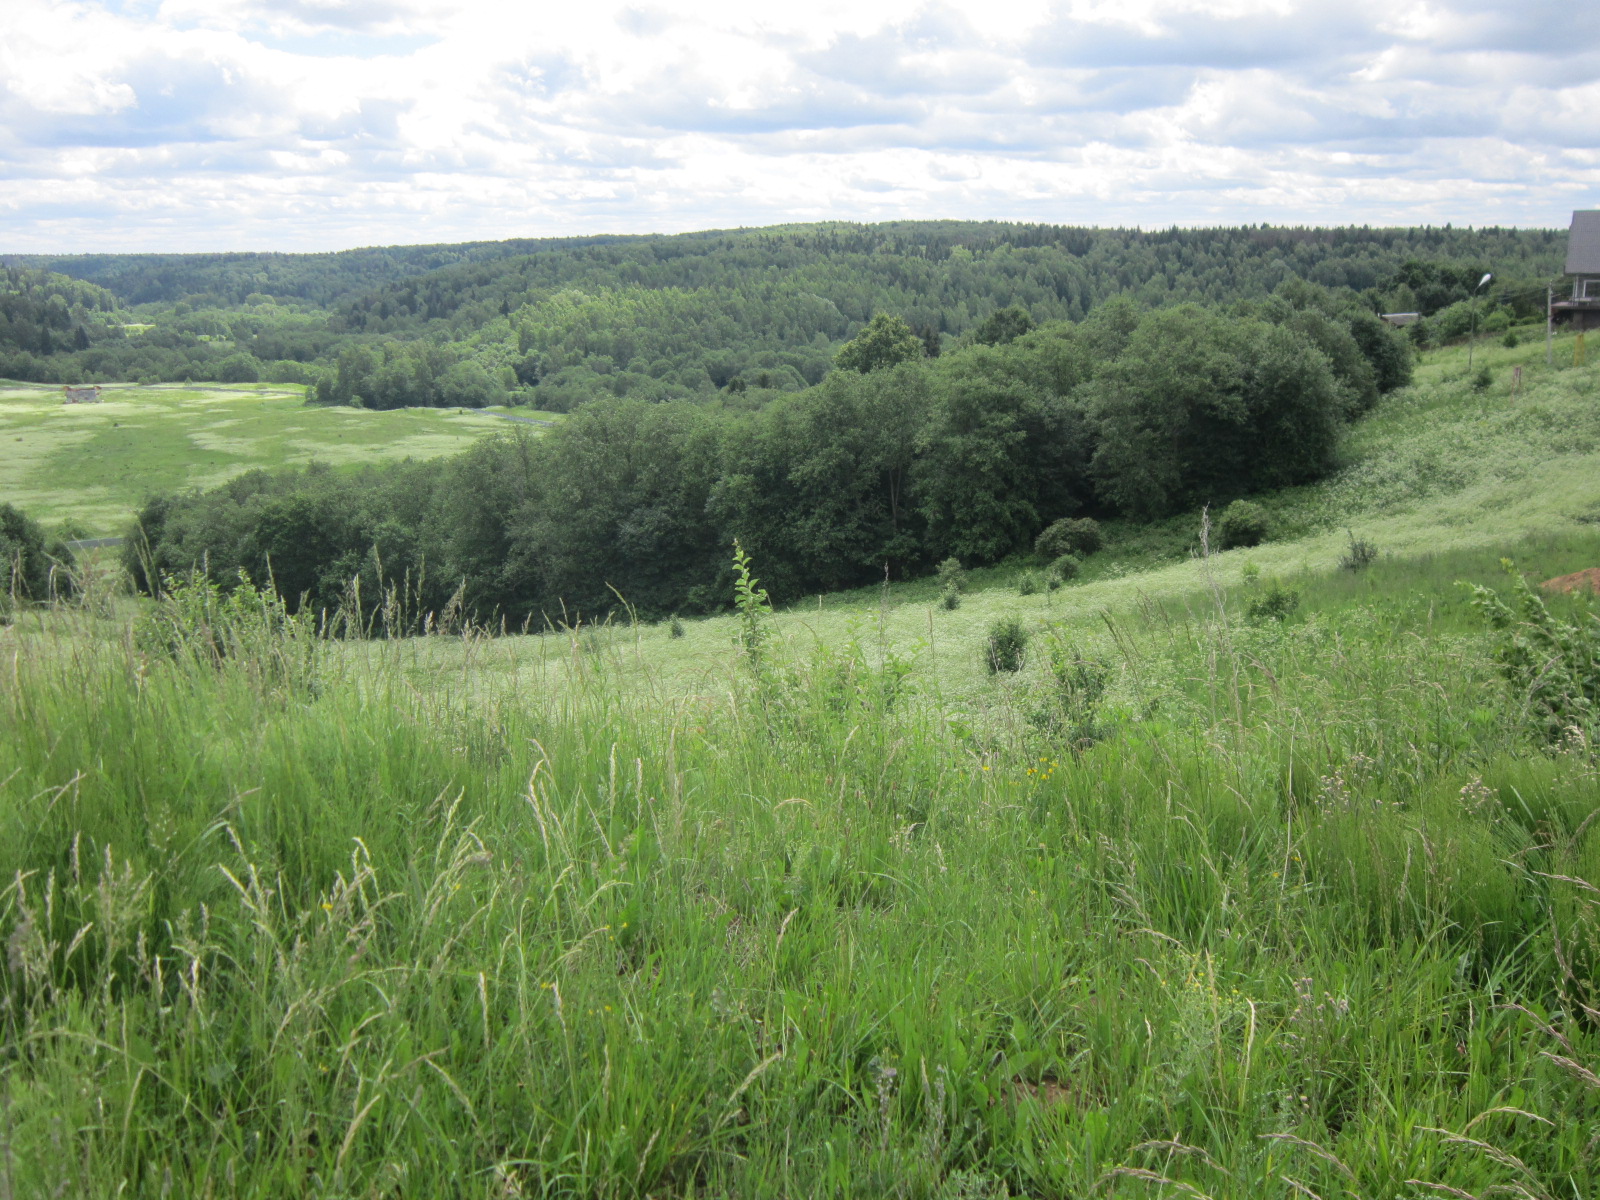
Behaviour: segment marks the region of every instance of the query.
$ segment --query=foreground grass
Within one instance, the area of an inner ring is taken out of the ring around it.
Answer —
[[[13,1195],[417,1196],[1353,1196],[1594,1194],[1600,1040],[1590,1020],[1600,931],[1586,887],[1600,884],[1596,759],[1581,739],[1541,750],[1491,671],[1482,639],[1440,614],[1444,561],[1411,593],[1397,576],[1305,587],[1309,611],[1288,624],[1241,622],[1237,610],[1125,613],[1098,644],[1063,626],[1060,659],[1107,680],[1099,701],[1069,671],[996,684],[981,715],[943,695],[936,674],[885,670],[873,637],[793,644],[758,677],[738,663],[694,692],[641,690],[582,647],[497,693],[485,668],[507,643],[454,638],[456,671],[413,686],[428,647],[395,643],[363,656],[325,656],[314,688],[277,686],[247,661],[198,670],[150,660],[115,638],[12,636],[0,708],[0,932],[8,939],[1,1175]]]
[[[45,522],[73,521],[93,536],[119,535],[135,509],[151,494],[215,486],[249,469],[302,465],[312,461],[341,465],[437,456],[462,450],[487,433],[504,431],[506,424],[493,410],[413,409],[386,412],[304,406],[302,388],[267,385],[109,386],[100,405],[63,406],[58,386],[0,384],[0,497]],[[520,411],[516,415],[557,419],[550,415]]]

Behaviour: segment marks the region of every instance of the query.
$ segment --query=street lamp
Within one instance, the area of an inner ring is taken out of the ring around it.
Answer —
[[[1471,333],[1469,337],[1469,355],[1468,370],[1471,371],[1476,337],[1476,314],[1478,293],[1493,279],[1492,273],[1485,273],[1474,290],[1472,296],[1471,319]]]

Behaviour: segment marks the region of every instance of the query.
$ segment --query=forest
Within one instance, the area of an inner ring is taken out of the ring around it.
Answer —
[[[1287,279],[1306,279],[1371,312],[1420,311],[1428,317],[1412,335],[1422,344],[1461,336],[1472,290],[1486,270],[1497,276],[1470,318],[1490,327],[1542,311],[1545,281],[1559,270],[1565,235],[1558,231],[1500,229],[1243,228],[1148,231],[954,221],[811,225],[666,236],[606,237],[363,249],[333,254],[243,254],[7,256],[0,284],[0,377],[47,382],[266,381],[306,386],[316,402],[376,407],[518,405],[563,412],[604,396],[653,402],[804,389],[822,381],[839,350],[877,313],[894,314],[917,330],[931,354],[969,344],[977,327],[1002,309],[1020,304],[1039,322],[1082,321],[1095,307],[1120,296],[1147,307],[1265,301]]]
[[[1337,464],[1343,428],[1411,376],[1412,352],[1402,336],[1345,296],[1294,280],[1263,302],[1147,309],[1118,298],[1078,321],[1035,322],[1021,306],[999,309],[973,330],[971,344],[937,355],[905,320],[880,314],[837,354],[838,365],[816,386],[792,393],[751,390],[711,400],[593,399],[544,437],[493,437],[460,457],[342,473],[322,469],[245,475],[209,493],[154,497],[144,508],[125,547],[126,566],[143,587],[203,565],[217,582],[271,578],[290,603],[328,612],[345,604],[352,579],[375,604],[389,581],[407,580],[419,609],[441,610],[454,594],[479,620],[527,623],[605,614],[623,603],[648,616],[721,608],[730,592],[726,548],[735,538],[762,560],[771,594],[781,599],[924,572],[946,558],[982,565],[1030,548],[1048,524],[1082,514],[1142,521],[1320,478]]]

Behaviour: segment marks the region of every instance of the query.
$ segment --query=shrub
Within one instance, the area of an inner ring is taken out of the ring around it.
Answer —
[[[1494,653],[1501,675],[1523,703],[1528,717],[1552,743],[1562,741],[1576,728],[1584,741],[1592,741],[1600,721],[1600,616],[1587,611],[1577,623],[1560,621],[1548,611],[1542,598],[1530,588],[1509,559],[1502,559],[1502,567],[1513,580],[1515,609],[1482,585],[1472,585],[1473,605],[1499,637]]]
[[[1049,569],[1048,576],[1058,584],[1063,584],[1069,582],[1078,576],[1081,570],[1081,564],[1078,558],[1072,554],[1063,554],[1054,560]]]
[[[1300,601],[1299,591],[1286,586],[1273,578],[1260,593],[1251,599],[1246,608],[1247,618],[1253,622],[1282,621],[1298,609]]]
[[[70,551],[60,539],[49,539],[39,523],[8,503],[0,503],[0,590],[11,599],[42,601],[71,588],[70,573],[64,569],[71,563]]]
[[[1035,552],[1042,561],[1054,561],[1065,555],[1087,556],[1096,552],[1103,546],[1103,536],[1098,522],[1091,518],[1068,518],[1054,522],[1039,534],[1034,543]]]
[[[1036,571],[1025,571],[1018,577],[1017,588],[1019,595],[1024,596],[1030,596],[1038,593],[1043,585],[1041,578]]]
[[[960,605],[961,599],[959,590],[953,586],[947,586],[941,594],[940,603],[945,610],[956,610]]]
[[[1265,509],[1258,504],[1244,500],[1235,500],[1224,509],[1216,524],[1220,548],[1224,550],[1239,547],[1255,546],[1266,540],[1269,534],[1270,520]]]
[[[669,621],[669,637],[674,638],[682,638],[685,634],[684,626],[678,615],[673,614]]]
[[[156,603],[134,627],[134,643],[141,652],[189,666],[239,669],[262,691],[315,694],[318,667],[317,639],[310,615],[291,615],[282,597],[272,587],[257,588],[242,570],[228,593],[197,570],[182,576],[165,576]]]
[[[996,621],[991,627],[985,643],[985,661],[990,673],[1013,673],[1020,670],[1025,661],[1029,634],[1016,617],[1005,617]]]
[[[1474,390],[1480,392],[1485,391],[1492,385],[1492,374],[1489,367],[1485,365],[1477,370],[1472,377],[1471,385]]]
[[[937,576],[942,589],[947,591],[952,590],[959,592],[965,590],[967,573],[958,559],[952,556],[947,558],[938,565]]]
[[[1111,670],[1103,661],[1085,655],[1071,642],[1058,632],[1051,635],[1048,648],[1048,678],[1043,690],[1043,702],[1029,714],[1030,722],[1051,736],[1064,739],[1075,750],[1085,749],[1103,735],[1096,716],[1111,678]]]
[[[1371,565],[1378,556],[1378,549],[1375,544],[1364,539],[1357,539],[1352,531],[1347,531],[1349,541],[1346,551],[1340,556],[1339,565],[1343,570],[1360,571]]]
[[[1521,340],[1518,334],[1515,330],[1508,330],[1502,340],[1502,345],[1507,348],[1514,348],[1520,345]]]

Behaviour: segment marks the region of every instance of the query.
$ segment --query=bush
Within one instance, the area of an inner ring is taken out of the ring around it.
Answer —
[[[1091,518],[1068,518],[1054,522],[1038,535],[1034,544],[1035,553],[1042,561],[1055,561],[1066,555],[1087,556],[1098,551],[1103,546],[1103,536],[1098,522]]]
[[[1300,596],[1298,590],[1286,586],[1276,579],[1269,582],[1259,595],[1252,598],[1246,608],[1247,618],[1253,622],[1282,621],[1294,613],[1299,608]]]
[[[1346,551],[1341,555],[1339,566],[1343,569],[1351,571],[1360,571],[1371,565],[1378,556],[1378,549],[1375,544],[1363,539],[1356,538],[1353,532],[1347,530],[1349,541]]]
[[[1030,570],[1022,573],[1019,577],[1017,583],[1017,589],[1020,596],[1030,596],[1036,594],[1041,590],[1043,583],[1038,573]]]
[[[49,539],[39,523],[8,503],[0,503],[0,590],[10,599],[43,601],[70,589],[70,574],[65,568],[71,563],[70,551],[60,539]]]
[[[1051,634],[1048,644],[1048,675],[1040,695],[1041,702],[1028,713],[1029,722],[1053,738],[1065,740],[1073,750],[1087,749],[1105,733],[1097,719],[1100,706],[1111,679],[1111,669],[1102,661],[1085,655],[1058,631]]]
[[[669,636],[672,638],[682,638],[685,634],[684,626],[680,618],[675,614],[670,618],[669,625]]]
[[[1517,332],[1514,330],[1508,330],[1502,339],[1502,345],[1507,348],[1515,348],[1520,344],[1521,340]]]
[[[953,586],[947,586],[941,594],[940,603],[945,610],[956,610],[960,605],[961,599],[959,590]]]
[[[1063,584],[1069,582],[1078,576],[1081,570],[1081,563],[1075,555],[1068,553],[1057,557],[1052,563],[1048,572],[1048,577],[1057,584]]]
[[[1015,616],[998,619],[991,627],[985,643],[985,662],[990,673],[1013,673],[1021,669],[1025,662],[1029,633]]]
[[[1515,609],[1487,587],[1472,585],[1473,605],[1499,637],[1494,656],[1502,676],[1524,705],[1528,718],[1550,742],[1560,742],[1576,729],[1583,743],[1591,744],[1600,724],[1600,613],[1586,611],[1575,624],[1558,620],[1517,572],[1511,560],[1503,559],[1500,564],[1513,581]]]
[[[952,556],[947,558],[938,565],[937,576],[942,590],[959,592],[965,590],[967,573],[958,559]]]
[[[240,570],[235,585],[227,592],[199,572],[165,577],[156,603],[134,627],[134,643],[142,653],[188,666],[240,669],[260,691],[315,693],[318,664],[318,643],[311,615],[291,615],[282,597],[270,587],[259,588]]]
[[[1224,550],[1240,547],[1256,546],[1269,537],[1270,520],[1265,509],[1258,504],[1244,500],[1235,500],[1224,509],[1216,524],[1219,547]]]
[[[1492,374],[1489,367],[1485,365],[1477,370],[1472,377],[1471,385],[1474,390],[1479,392],[1486,391],[1492,384]]]

